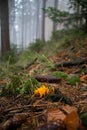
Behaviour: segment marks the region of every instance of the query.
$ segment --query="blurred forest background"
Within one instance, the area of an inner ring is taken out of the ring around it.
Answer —
[[[87,16],[86,18],[87,10],[87,2],[84,0],[85,1],[71,0],[63,0],[65,1],[59,0],[16,0],[7,0],[5,3],[5,0],[1,1],[0,5],[1,5],[0,9],[1,15],[0,14],[1,19],[0,24],[0,52],[4,53],[4,51],[9,50],[10,46],[15,45],[17,46],[18,51],[21,50],[22,50],[28,47],[30,43],[35,42],[36,39],[39,39],[43,41],[49,41],[52,35],[52,31],[53,32],[57,30],[60,30],[68,28],[73,27],[72,25],[74,25],[74,27],[81,27],[82,24],[85,23],[85,19],[87,22]],[[66,26],[64,26],[64,23],[67,19],[68,23]],[[69,21],[71,20],[73,23],[73,24]],[[70,17],[70,13],[71,15],[73,17]]]
[[[17,48],[21,50],[24,49],[29,46],[30,43],[35,41],[36,39],[40,39],[45,41],[49,40],[53,31],[55,31],[54,24],[54,22],[47,17],[46,16],[45,12],[43,12],[43,8],[54,7],[62,11],[67,11],[72,12],[72,8],[71,10],[67,7],[69,7],[68,2],[70,1],[66,0],[62,1],[63,0],[7,0],[8,2],[8,6],[7,4],[6,6],[7,2],[5,4],[5,0],[0,4],[4,6],[3,7],[4,11],[2,11],[2,15],[6,17],[5,10],[7,9],[8,14],[6,15],[9,15],[8,18],[5,18],[5,26],[6,26],[9,20],[9,28],[10,42],[11,46],[13,44],[17,45]],[[59,30],[64,28],[62,24],[61,23],[57,23],[56,31],[58,28]],[[3,26],[0,21],[0,46],[1,46],[1,26]],[[4,33],[5,40],[8,34],[5,33],[5,35]],[[0,48],[1,51],[1,47]]]

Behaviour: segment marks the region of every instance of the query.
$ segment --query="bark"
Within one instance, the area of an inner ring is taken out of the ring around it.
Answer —
[[[34,78],[40,82],[55,83],[59,83],[61,79],[58,78],[54,76],[48,76],[36,75]]]
[[[17,44],[16,30],[15,27],[15,20],[16,16],[15,11],[16,11],[15,4],[15,0],[11,0],[10,2],[9,0],[9,17],[10,21],[9,19],[10,23],[9,21],[11,29],[10,35],[11,39],[11,43],[14,43],[12,44],[16,43]]]
[[[86,27],[86,33],[87,31],[87,16],[86,19],[86,25],[85,23]]]
[[[78,59],[75,61],[65,62],[59,63],[61,64],[56,64],[55,67],[66,67],[75,66],[83,64],[87,64],[87,58],[83,59],[79,59],[78,61]]]
[[[9,32],[9,15],[8,4],[8,0],[1,0],[0,7],[1,5],[0,9],[1,7],[1,50],[2,54],[6,53],[6,52],[10,51],[10,45]]]
[[[1,126],[0,127],[1,130],[16,130],[16,128],[26,121],[27,117],[28,119],[28,114],[26,113],[22,113],[20,114],[16,114],[13,116],[14,117],[9,119]]]

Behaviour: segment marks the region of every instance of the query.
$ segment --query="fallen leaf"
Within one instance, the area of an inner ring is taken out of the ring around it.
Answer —
[[[75,107],[67,105],[68,106],[65,106],[59,109],[55,108],[53,109],[49,109],[48,112],[48,117],[47,122],[49,123],[50,122],[54,122],[59,123],[61,121],[62,122],[61,125],[62,125],[61,128],[65,126],[67,130],[77,130],[79,127],[79,122],[80,120],[78,115],[77,110]]]
[[[83,75],[80,79],[81,81],[87,83],[87,75]]]
[[[66,115],[60,110],[56,108],[51,108],[53,109],[48,109],[48,116],[47,114],[48,118],[48,123],[53,121],[54,123],[54,121],[57,122],[60,120],[63,121],[66,117]]]
[[[77,109],[75,107],[71,106],[66,106],[62,109],[68,114],[66,117],[64,121],[65,125],[66,125],[66,129],[69,130],[78,130],[79,126],[80,122],[79,124],[80,120],[77,112]]]

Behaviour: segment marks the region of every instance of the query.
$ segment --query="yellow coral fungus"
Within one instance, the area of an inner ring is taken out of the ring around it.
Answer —
[[[53,87],[49,89],[47,86],[43,85],[41,87],[37,88],[34,92],[34,96],[44,97],[45,95],[50,94],[54,94],[54,87]]]
[[[43,97],[44,96],[49,93],[49,91],[48,87],[47,87],[44,85],[43,85],[39,88],[38,88],[34,91],[34,95],[37,96]]]

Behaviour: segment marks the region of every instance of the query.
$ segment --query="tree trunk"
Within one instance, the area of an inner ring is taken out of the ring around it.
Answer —
[[[87,31],[87,16],[85,19],[85,23],[86,33]]]
[[[0,4],[1,8],[0,6],[1,10],[1,53],[4,54],[9,51],[10,51],[10,45],[9,32],[9,17],[8,4],[8,0],[0,0],[2,2]]]
[[[1,7],[0,8],[0,56],[1,54]],[[0,4],[1,6],[1,1],[0,0]]]
[[[24,3],[23,0],[21,4],[22,4],[22,16],[20,17],[22,17],[21,30],[21,38],[22,40],[21,43],[22,41],[21,46],[22,46],[21,50],[23,51],[24,47],[24,5],[23,7]]]
[[[45,13],[42,9],[42,36],[41,36],[43,41],[45,41]],[[46,7],[46,0],[43,0],[42,3],[42,8],[45,9]]]
[[[39,25],[38,27],[39,23],[39,15],[40,5],[40,1],[38,0],[37,3],[37,8],[36,21],[36,39],[40,38],[39,37]]]
[[[56,31],[57,27],[57,23],[55,22],[53,22],[53,32]],[[56,8],[57,10],[58,6],[58,0],[55,0],[54,3],[54,8]]]
[[[13,0],[9,1],[9,3],[10,7],[9,5],[10,9],[9,7],[9,12],[10,26],[11,30],[10,34],[11,40],[10,42],[13,44],[17,44],[17,38],[16,34],[17,36],[15,27],[16,15],[16,11],[15,4],[15,0]]]

